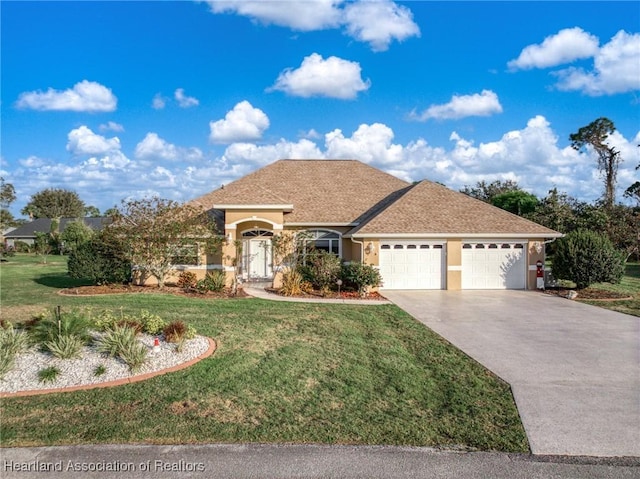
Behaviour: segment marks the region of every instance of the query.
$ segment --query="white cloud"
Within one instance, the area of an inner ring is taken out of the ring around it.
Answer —
[[[156,109],[157,110],[164,109],[166,105],[166,100],[168,100],[159,93],[157,93],[154,97],[152,101],[152,108]]]
[[[99,127],[100,131],[109,131],[122,132],[124,131],[124,127],[120,124],[112,121],[110,121],[105,124],[101,124]]]
[[[108,139],[103,136],[96,134],[86,126],[82,126],[69,132],[68,137],[68,143],[65,149],[75,155],[99,155],[111,151],[115,151],[121,149],[120,140],[116,137]]]
[[[497,95],[492,90],[483,90],[480,94],[466,95],[454,95],[449,103],[438,105],[433,105],[418,115],[415,111],[410,114],[410,118],[419,121],[425,121],[429,119],[458,119],[473,116],[489,116],[499,113],[503,111]]]
[[[175,92],[174,96],[176,100],[181,108],[187,108],[199,105],[199,100],[194,97],[185,96],[183,88],[178,88]]]
[[[300,31],[311,31],[328,29],[343,28],[349,36],[359,41],[369,43],[373,51],[385,51],[393,40],[402,41],[409,37],[420,35],[420,30],[413,20],[411,10],[405,6],[401,6],[390,0],[361,0],[353,2],[345,2],[341,0],[316,0],[294,1],[279,0],[273,1],[227,0],[208,0],[212,13],[230,13],[249,17],[252,21],[268,25],[272,24]]]
[[[176,146],[159,137],[157,133],[149,132],[142,141],[138,143],[135,149],[134,155],[137,159],[148,160],[158,160],[173,161],[177,160],[190,161],[197,161],[203,159],[203,154],[201,150],[197,148],[190,148],[188,149]]]
[[[115,111],[117,104],[117,99],[113,94],[111,90],[99,83],[83,80],[75,85],[72,89],[60,91],[49,88],[46,92],[38,91],[20,93],[16,106],[20,108],[48,111],[50,110],[57,111],[107,112]]]
[[[259,0],[255,1],[245,0],[208,0],[212,13],[233,13],[248,17],[255,21],[265,24],[272,24],[289,28],[300,31],[311,31],[337,27],[340,23],[341,11],[338,6],[343,0],[318,0],[292,1],[283,0],[277,1],[269,1]]]
[[[308,97],[318,96],[342,99],[354,99],[359,92],[367,90],[370,86],[370,81],[363,81],[361,77],[361,68],[358,62],[349,61],[333,56],[324,60],[321,55],[314,53],[309,56],[305,57],[298,69],[289,68],[281,72],[275,84],[270,90],[279,90],[293,96]]]
[[[518,70],[536,68],[546,68],[568,63],[572,62],[578,59],[593,57],[598,50],[598,38],[584,31],[578,27],[560,30],[557,34],[546,37],[542,44],[530,45],[524,48],[517,59],[508,62],[508,67],[513,70]]]
[[[364,1],[348,3],[344,10],[346,23],[346,29],[349,35],[360,41],[369,43],[373,51],[383,51],[388,49],[389,45],[393,40],[402,41],[413,36],[420,36],[420,29],[413,21],[412,12],[405,6],[400,6],[389,0]]]
[[[214,122],[210,122],[210,141],[214,143],[230,143],[234,142],[258,140],[262,137],[262,133],[268,128],[270,123],[266,114],[261,110],[252,106],[249,102],[245,100],[235,105],[235,107],[225,115],[225,118]]]
[[[280,159],[320,159],[325,157],[315,143],[306,139],[302,139],[295,143],[281,139],[278,143],[270,145],[259,146],[251,143],[235,143],[226,148],[223,159],[230,164],[246,164],[247,162],[262,166]]]
[[[595,54],[593,71],[586,71],[581,68],[569,68],[555,73],[559,78],[558,89],[565,91],[577,90],[592,96],[608,95],[627,92],[636,90],[640,90],[640,34],[630,34],[620,31]]]
[[[385,125],[380,123],[375,123],[371,125],[363,124],[354,132],[350,138],[346,138],[343,134],[341,130],[337,129],[325,135],[326,156],[329,158],[356,159],[368,163],[375,162],[381,164],[395,163],[401,161],[403,149],[401,145],[391,144],[394,137],[392,129]]]

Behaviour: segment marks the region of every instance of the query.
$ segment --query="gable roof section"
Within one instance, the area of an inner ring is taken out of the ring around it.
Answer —
[[[349,235],[356,237],[406,235],[436,236],[493,237],[525,236],[534,237],[560,237],[560,233],[491,205],[433,182],[424,180],[405,190],[404,194],[368,221],[350,231]]]
[[[383,204],[400,189],[408,187],[409,183],[356,160],[279,160],[225,186],[192,201],[196,205],[201,205],[208,209],[216,209],[216,205],[256,205],[280,207],[284,205],[293,205],[293,210],[289,213],[285,213],[285,224],[307,223],[328,224],[356,224],[371,214],[372,207]]]

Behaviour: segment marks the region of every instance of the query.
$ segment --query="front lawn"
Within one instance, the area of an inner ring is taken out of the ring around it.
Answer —
[[[627,263],[624,275],[620,284],[601,283],[592,285],[591,288],[614,292],[624,294],[632,297],[634,299],[618,301],[596,302],[585,300],[587,303],[628,314],[640,316],[640,263]]]
[[[39,265],[33,256],[18,256],[0,266],[0,297],[4,319],[25,320],[35,311],[61,304],[63,310],[78,307],[123,309],[125,313],[146,309],[168,320],[180,319],[193,325],[202,334],[215,338],[219,347],[214,355],[187,369],[134,384],[104,389],[21,398],[3,398],[0,409],[0,439],[2,446],[22,446],[89,443],[157,443],[166,444],[226,442],[366,444],[390,444],[476,448],[486,450],[527,452],[529,446],[508,386],[395,306],[389,305],[368,306],[274,302],[255,299],[200,299],[158,294],[70,297],[56,295],[59,288],[78,284],[65,277],[66,266],[60,257],[49,257],[47,266]]]

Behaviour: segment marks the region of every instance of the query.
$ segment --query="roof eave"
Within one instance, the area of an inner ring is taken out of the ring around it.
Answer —
[[[561,233],[556,232],[542,233],[539,232],[535,233],[361,233],[345,234],[344,237],[349,238],[376,239],[374,238],[387,239],[394,239],[405,238],[409,239],[430,238],[449,238],[472,239],[485,239],[489,238],[506,239],[523,239],[534,238],[538,239],[549,238],[559,238],[565,236]]]

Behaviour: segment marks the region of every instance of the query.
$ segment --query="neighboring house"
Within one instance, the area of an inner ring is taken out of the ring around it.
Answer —
[[[379,267],[384,282],[383,289],[534,289],[536,285],[536,262],[545,260],[545,242],[561,237],[560,233],[463,194],[427,180],[411,184],[356,160],[280,160],[192,201],[215,215],[226,240],[221,252],[201,260],[192,270],[222,269],[231,273],[235,257],[234,239],[242,242],[242,257],[237,262],[243,280],[262,280],[274,277],[270,238],[278,234],[303,230],[315,248],[333,252],[345,261],[360,261]]]
[[[4,239],[6,246],[10,247],[14,246],[16,241],[21,241],[32,246],[36,237],[36,233],[50,233],[53,219],[45,218],[39,218],[20,226],[9,233],[4,235]],[[87,217],[85,218],[60,218],[58,225],[58,230],[61,234],[69,223],[81,220],[88,226],[95,231],[99,231],[106,225],[112,221],[110,217]]]

